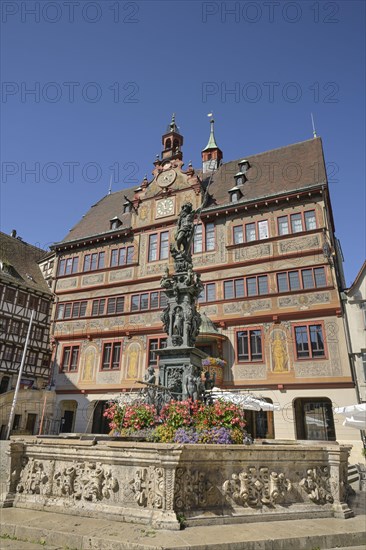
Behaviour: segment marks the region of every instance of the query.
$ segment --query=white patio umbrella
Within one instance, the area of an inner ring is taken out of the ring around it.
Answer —
[[[223,390],[215,387],[209,392],[213,400],[217,400],[220,399],[227,402],[231,402],[240,406],[244,409],[248,410],[252,410],[259,411],[259,410],[270,411],[278,410],[281,408],[277,405],[275,405],[264,400],[256,397],[248,393],[244,394],[241,394]]]
[[[344,426],[351,427],[361,430],[366,430],[366,403],[359,404],[342,407],[333,408],[336,414],[340,414],[346,417],[343,423]]]

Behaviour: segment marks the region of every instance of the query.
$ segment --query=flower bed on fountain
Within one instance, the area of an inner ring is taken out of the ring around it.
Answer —
[[[223,402],[219,400],[212,404],[207,404],[197,401],[187,400],[185,401],[171,401],[164,405],[159,415],[154,405],[144,403],[126,404],[114,402],[106,409],[104,416],[110,421],[111,435],[154,442],[173,443],[238,444],[242,444],[246,436],[245,427],[246,423],[243,410],[238,406],[232,403]]]

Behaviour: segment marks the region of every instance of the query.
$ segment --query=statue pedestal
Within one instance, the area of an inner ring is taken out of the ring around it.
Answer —
[[[193,347],[169,347],[155,351],[159,357],[159,384],[169,389],[174,400],[184,400],[190,398],[194,399],[194,395],[192,395],[194,384],[199,396],[199,385],[203,383],[201,381],[202,363],[202,359],[206,357],[205,353]]]

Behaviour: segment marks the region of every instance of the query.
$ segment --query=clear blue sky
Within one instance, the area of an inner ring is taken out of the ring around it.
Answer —
[[[338,237],[343,246],[347,284],[352,282],[365,257],[365,1],[239,2],[162,1],[122,2],[115,0],[66,2],[2,1],[1,5],[2,29],[1,164],[1,228],[5,233],[15,228],[24,239],[43,248],[63,238],[68,231],[94,203],[107,193],[113,165],[114,190],[135,185],[146,173],[150,176],[155,155],[161,151],[161,137],[174,110],[184,138],[184,160],[200,166],[200,151],[207,143],[209,127],[207,113],[214,111],[216,122],[216,136],[226,161],[312,138],[310,112],[314,114],[317,132],[322,138],[329,170],[331,194]],[[35,175],[26,171],[36,168]],[[37,94],[27,93],[32,88]]]

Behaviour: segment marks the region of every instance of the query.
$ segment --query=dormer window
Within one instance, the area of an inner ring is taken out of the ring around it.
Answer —
[[[236,186],[242,186],[245,182],[247,178],[246,177],[244,173],[240,172],[239,172],[233,177],[235,178]]]
[[[112,230],[116,229],[122,225],[122,223],[120,219],[116,216],[110,220],[110,229]]]
[[[229,190],[230,198],[230,202],[238,202],[240,199],[242,195],[242,193],[238,187],[236,186],[233,187],[233,188]]]
[[[126,213],[131,212],[132,208],[132,204],[130,202],[126,202],[125,204],[124,202],[123,208],[123,212]]]
[[[249,162],[245,159],[243,159],[238,163],[240,172],[243,174],[245,174],[249,168],[250,166]]]

